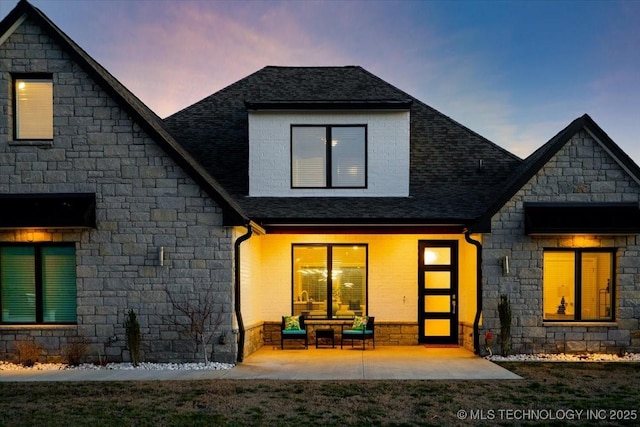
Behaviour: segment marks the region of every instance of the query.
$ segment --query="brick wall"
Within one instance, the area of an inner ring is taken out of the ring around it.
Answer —
[[[232,231],[222,227],[222,212],[202,191],[108,95],[46,35],[28,19],[0,46],[0,193],[95,193],[97,204],[97,230],[49,230],[37,233],[35,241],[75,242],[77,261],[77,326],[0,326],[0,358],[15,356],[14,341],[33,337],[44,350],[43,357],[57,358],[69,341],[86,339],[91,345],[88,357],[96,361],[99,355],[113,361],[128,359],[124,331],[125,311],[134,309],[139,317],[143,339],[143,358],[149,361],[174,361],[200,360],[200,356],[174,323],[183,322],[168,299],[165,289],[193,303],[210,292],[221,315],[220,331],[232,337]],[[32,73],[52,73],[54,90],[54,136],[52,144],[13,142],[12,93],[12,73]],[[215,358],[224,361],[235,361],[235,343],[215,347]],[[0,242],[26,241],[23,229],[0,232]],[[159,265],[158,250],[164,248],[165,257],[164,266]]]
[[[317,112],[309,113],[250,113],[249,118],[249,136],[250,140],[249,161],[250,196],[296,197],[343,196],[370,197],[374,196],[407,197],[409,192],[409,126],[410,116],[408,112],[348,112],[341,111],[332,113]],[[293,124],[316,125],[353,124],[367,124],[367,189],[291,189],[291,131],[289,127]]]
[[[512,336],[513,351],[517,353],[548,352],[617,352],[623,350],[640,351],[640,264],[637,259],[640,254],[640,239],[636,236],[595,236],[531,237],[524,234],[524,202],[638,202],[640,198],[640,186],[630,178],[587,132],[581,130],[492,218],[492,232],[485,237],[483,248],[483,320],[483,330],[499,331],[497,308],[500,294],[508,293],[513,313]],[[562,324],[544,323],[542,313],[542,274],[543,248],[573,248],[588,247],[617,248],[615,279],[616,283],[615,323],[588,322],[575,324]],[[505,255],[510,257],[511,273],[503,277],[500,261]]]

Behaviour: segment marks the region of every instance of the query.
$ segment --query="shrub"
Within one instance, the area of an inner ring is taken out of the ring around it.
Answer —
[[[500,321],[501,351],[502,356],[508,356],[511,351],[511,332],[512,314],[509,300],[507,294],[501,294],[498,306],[498,312]]]
[[[80,340],[82,341],[70,343],[65,346],[63,350],[63,358],[69,365],[76,366],[83,363],[85,357],[89,347],[89,343],[84,340]]]
[[[129,310],[127,317],[125,321],[125,326],[127,346],[130,352],[132,360],[134,366],[138,366],[140,359],[141,335],[139,323],[136,315],[133,310]]]
[[[210,287],[205,294],[199,294],[196,300],[189,301],[185,299],[180,295],[173,294],[169,289],[165,289],[167,296],[173,307],[174,311],[179,312],[183,316],[175,316],[167,318],[169,321],[179,327],[180,331],[184,333],[194,341],[195,345],[195,352],[200,347],[202,351],[204,363],[208,365],[209,361],[207,352],[207,348],[210,343],[212,338],[223,322],[224,305],[220,304],[216,304],[216,300],[212,294],[213,290]]]
[[[38,361],[42,348],[33,340],[31,341],[19,341],[14,344],[18,352],[19,363],[26,367],[30,367],[34,365]]]

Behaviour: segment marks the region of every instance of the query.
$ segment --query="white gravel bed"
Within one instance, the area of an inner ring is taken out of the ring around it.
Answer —
[[[586,354],[567,354],[563,353],[555,354],[521,354],[508,356],[504,357],[499,355],[486,356],[485,358],[491,361],[512,362],[640,362],[640,353],[626,353],[622,356],[615,354],[592,353]]]
[[[31,367],[27,367],[10,362],[0,361],[0,371],[12,371],[21,370],[40,371],[63,370],[227,370],[233,368],[234,364],[216,362],[202,363],[152,363],[142,362],[135,368],[132,363],[110,363],[105,365],[83,364],[76,366],[71,366],[61,363],[37,363]],[[499,355],[485,356],[488,360],[498,362],[619,362],[640,362],[640,353],[627,353],[622,356],[614,354],[593,353],[589,354],[521,354],[504,357]]]
[[[234,364],[211,362],[207,364],[203,363],[152,363],[142,362],[135,368],[132,363],[110,363],[103,366],[92,364],[83,364],[76,366],[71,366],[61,363],[37,363],[31,367],[25,367],[19,364],[0,361],[0,371],[28,370],[35,371],[64,370],[225,370],[233,368]]]

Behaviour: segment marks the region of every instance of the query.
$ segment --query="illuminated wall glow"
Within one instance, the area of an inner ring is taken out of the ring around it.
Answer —
[[[55,233],[43,230],[27,229],[23,229],[19,230],[8,230],[0,233],[0,241],[9,242],[25,242],[29,243],[34,242],[49,242],[54,241],[54,234]]]
[[[583,236],[573,236],[573,247],[600,247],[601,245],[600,239],[599,239],[594,236]]]
[[[263,291],[260,296],[250,293],[243,295],[243,306],[251,308],[250,312],[256,322],[262,319],[279,320],[284,313],[292,312],[291,298],[295,295],[296,301],[301,290],[291,290],[292,277],[300,274],[295,267],[291,268],[292,244],[342,243],[351,245],[355,242],[369,245],[368,258],[368,312],[382,321],[416,321],[418,312],[417,285],[418,240],[431,239],[440,240],[455,239],[460,242],[460,260],[459,281],[458,309],[461,322],[472,324],[476,313],[476,293],[477,289],[476,272],[476,248],[468,243],[459,235],[312,235],[279,235],[273,234],[250,239],[251,245],[260,246],[262,252],[254,260],[256,286]],[[438,253],[436,262],[441,262],[441,254]],[[443,253],[442,257],[450,258],[450,254]]]

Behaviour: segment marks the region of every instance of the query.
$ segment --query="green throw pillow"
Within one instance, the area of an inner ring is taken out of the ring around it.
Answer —
[[[285,330],[301,330],[300,326],[299,317],[301,316],[285,316]]]
[[[354,322],[352,328],[352,329],[357,330],[366,330],[366,326],[368,321],[368,317],[366,316],[354,316]]]

